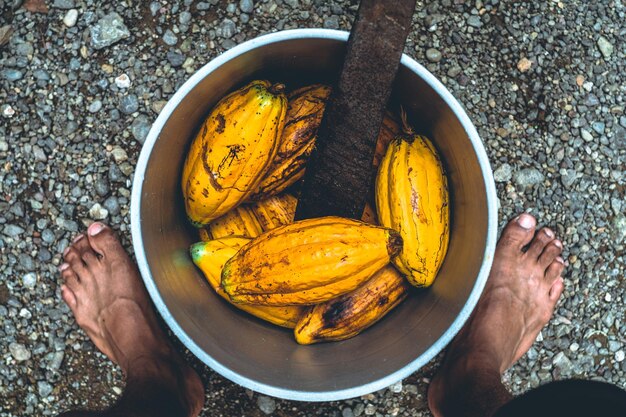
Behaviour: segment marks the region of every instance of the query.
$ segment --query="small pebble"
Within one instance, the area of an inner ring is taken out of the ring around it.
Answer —
[[[597,41],[598,48],[605,59],[609,59],[613,53],[614,49],[613,45],[604,36],[600,36]]]
[[[88,110],[91,113],[95,113],[99,112],[102,108],[103,105],[101,101],[99,100],[95,100],[89,105]]]
[[[25,288],[32,289],[36,286],[37,282],[37,276],[35,273],[31,272],[26,274],[22,277],[22,284]]]
[[[240,0],[239,5],[240,10],[244,13],[252,13],[254,9],[254,5],[253,0]]]
[[[146,115],[139,115],[133,122],[131,126],[131,132],[133,136],[139,143],[143,144],[148,134],[151,127],[151,122]]]
[[[120,104],[119,109],[122,112],[126,114],[131,114],[137,111],[139,107],[139,104],[137,96],[133,94],[128,94],[130,95],[125,96],[120,100]]]
[[[108,211],[104,208],[98,203],[95,203],[90,209],[89,211],[89,215],[91,219],[96,220],[101,220],[105,219],[108,215]]]
[[[163,36],[163,40],[167,45],[172,46],[176,45],[178,41],[178,39],[176,35],[169,29],[167,29],[164,34]]]
[[[122,89],[126,89],[130,87],[131,82],[129,76],[124,73],[115,78],[115,83],[118,88]]]
[[[268,415],[272,414],[275,411],[276,407],[276,403],[274,399],[263,395],[259,395],[257,399],[257,404],[260,410],[264,413]]]
[[[437,62],[441,61],[442,58],[442,54],[438,50],[433,48],[429,48],[426,52],[426,56],[429,61],[433,62]]]
[[[31,352],[22,344],[14,342],[9,344],[9,350],[14,359],[19,362],[25,361],[31,358]]]
[[[468,17],[467,22],[468,25],[473,27],[478,28],[482,27],[482,22],[479,16],[475,15],[472,15]]]
[[[78,18],[78,10],[74,9],[69,9],[66,13],[63,19],[63,24],[69,28],[73,27],[76,23]]]
[[[517,66],[518,70],[523,73],[529,71],[532,65],[532,61],[524,57],[525,58],[522,58],[518,61]]]
[[[332,15],[324,20],[323,27],[329,29],[339,29],[339,17],[335,15]]]

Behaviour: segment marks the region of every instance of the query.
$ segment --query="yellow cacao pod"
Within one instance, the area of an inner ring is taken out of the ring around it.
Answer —
[[[294,222],[295,213],[297,202],[297,198],[287,193],[284,193],[252,204],[251,203],[250,208],[254,214],[264,232],[274,229],[280,226]]]
[[[226,263],[222,272],[222,287],[234,303],[249,303],[263,305],[310,305],[320,303],[354,290],[389,262],[401,249],[402,241],[398,233],[393,230],[339,217],[323,217],[300,221],[274,229],[261,235],[245,246]]]
[[[433,145],[426,137],[414,134],[405,121],[405,132],[391,142],[380,165],[376,181],[376,204],[379,223],[383,226],[399,231],[403,239],[404,244],[400,253],[393,261],[394,265],[405,275],[411,284],[418,287],[426,287],[432,284],[446,255],[449,237],[449,198],[447,180],[441,161]]]
[[[253,238],[261,234],[263,231],[261,224],[257,219],[252,208],[246,205],[240,205],[219,218],[214,220],[207,226],[199,230],[200,237],[202,241],[217,239],[229,236],[239,236]]]
[[[278,194],[304,176],[306,162],[315,145],[318,128],[322,119],[326,103],[331,91],[331,87],[319,84],[315,84],[296,90],[289,94],[284,128],[277,153],[258,188],[250,198],[252,200],[259,200]]]
[[[353,291],[326,302],[309,308],[301,317],[294,330],[295,340],[301,344],[309,344],[326,341],[337,341],[347,339],[355,336],[378,321],[407,297],[410,286],[401,274],[391,265],[387,265],[362,285]]]
[[[284,88],[283,84],[272,85],[266,81],[254,81],[246,86],[224,97],[213,109],[193,141],[183,168],[182,187],[187,215],[191,222],[197,227],[201,227],[222,216],[247,198],[258,186],[267,170],[277,151],[284,124],[287,103],[286,96],[281,92]]]
[[[220,286],[221,274],[224,265],[241,247],[250,242],[250,239],[232,236],[219,239],[202,242],[197,243],[191,246],[190,250],[193,261],[202,271],[210,285],[217,293],[220,296],[228,301],[231,301]],[[236,307],[254,316],[280,326],[290,328],[294,328],[297,321],[303,312],[303,308],[295,306],[275,307],[247,305],[243,304],[237,304]]]

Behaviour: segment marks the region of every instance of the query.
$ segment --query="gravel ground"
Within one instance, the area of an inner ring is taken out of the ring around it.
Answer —
[[[97,2],[89,0],[0,0],[0,276],[0,416],[51,415],[76,406],[103,407],[112,404],[124,388],[121,373],[97,351],[77,326],[59,296],[59,254],[75,233],[97,218],[115,225],[129,250],[129,195],[134,166],[148,128],[171,95],[200,66],[238,43],[267,32],[298,27],[350,28],[358,4],[354,1],[282,0],[243,0],[232,3],[215,0]],[[439,77],[466,108],[487,147],[496,178],[502,221],[524,209],[555,229],[566,244],[566,289],[555,315],[528,354],[504,376],[515,394],[556,378],[581,377],[611,382],[626,389],[625,249],[626,239],[626,78],[626,8],[621,0],[590,2],[584,0],[531,2],[495,0],[440,0],[418,3],[406,51]],[[275,400],[234,385],[187,355],[208,386],[204,416],[429,416],[424,394],[438,360],[391,388],[349,401],[314,404]]]

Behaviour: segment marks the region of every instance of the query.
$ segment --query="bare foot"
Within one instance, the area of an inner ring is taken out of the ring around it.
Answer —
[[[450,393],[465,389],[457,385],[464,381],[468,382],[468,373],[496,374],[499,382],[499,375],[512,366],[532,345],[541,329],[546,325],[553,313],[555,305],[563,290],[563,281],[561,274],[564,268],[564,261],[560,256],[563,246],[548,227],[535,232],[536,220],[528,214],[523,214],[507,224],[497,245],[492,268],[482,296],[469,320],[450,345],[443,364],[429,387],[429,406],[435,415],[446,415],[440,411],[446,407],[445,401],[450,401]]]
[[[62,297],[72,310],[78,324],[88,335],[100,351],[121,367],[127,376],[154,378],[170,382],[176,388],[181,399],[187,406],[192,416],[198,414],[204,402],[204,389],[198,376],[175,351],[160,328],[135,264],[130,259],[110,228],[100,223],[94,223],[88,229],[87,234],[79,234],[63,254],[65,262],[59,268],[65,283],[61,289]]]

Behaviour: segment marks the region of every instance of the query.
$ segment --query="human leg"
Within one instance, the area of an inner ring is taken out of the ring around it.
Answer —
[[[112,409],[102,412],[70,412],[63,416],[100,416],[104,417],[131,416],[155,416],[182,417],[198,415],[203,403],[203,388],[199,377],[183,360],[167,340],[159,325],[136,267],[126,253],[110,228],[95,222],[85,234],[78,235],[72,244],[64,253],[65,263],[59,267],[65,283],[61,289],[63,298],[71,309],[79,325],[93,341],[96,347],[122,368],[127,380],[127,388],[119,402]]]
[[[428,389],[429,407],[435,416],[453,417],[458,416],[491,416],[500,407],[512,398],[501,382],[501,374],[528,351],[540,331],[550,318],[563,289],[561,274],[564,268],[564,261],[560,256],[562,245],[551,230],[545,228],[535,232],[535,218],[527,214],[523,214],[510,222],[504,230],[497,246],[491,271],[482,296],[469,320],[451,344],[443,363]]]

